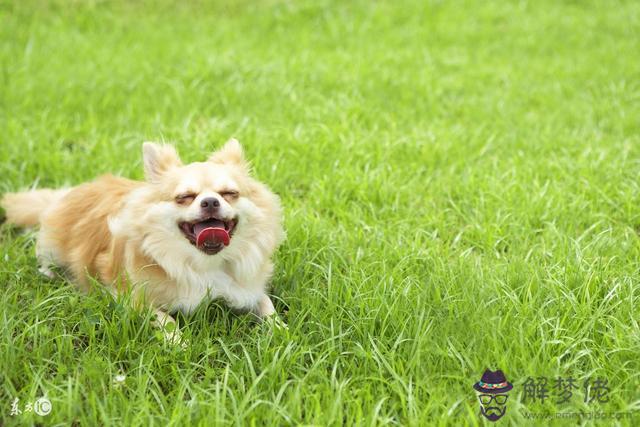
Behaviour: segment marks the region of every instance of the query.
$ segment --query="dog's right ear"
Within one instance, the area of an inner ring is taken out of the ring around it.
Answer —
[[[223,147],[216,151],[212,153],[208,160],[214,163],[225,164],[246,165],[244,157],[243,150],[238,140],[232,138],[227,141]]]
[[[146,181],[153,182],[158,181],[162,174],[171,169],[183,165],[174,147],[170,145],[153,143],[154,142],[143,142],[143,159]]]

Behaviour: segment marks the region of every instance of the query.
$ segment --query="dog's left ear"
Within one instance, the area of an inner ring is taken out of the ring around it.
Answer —
[[[143,160],[146,179],[151,182],[157,181],[165,172],[175,167],[180,167],[182,163],[174,147],[170,145],[160,144],[149,142],[143,142]]]
[[[208,160],[211,162],[222,164],[234,164],[239,165],[246,166],[246,162],[243,154],[243,150],[239,142],[235,139],[230,139],[223,147],[216,151],[212,153]]]

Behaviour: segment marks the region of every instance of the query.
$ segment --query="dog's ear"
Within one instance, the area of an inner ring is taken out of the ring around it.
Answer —
[[[223,147],[216,151],[212,153],[208,160],[211,162],[222,164],[234,164],[239,165],[246,166],[246,162],[243,154],[243,150],[239,142],[235,139],[230,139]]]
[[[170,145],[160,144],[149,142],[143,142],[143,160],[146,179],[151,182],[157,181],[163,173],[171,169],[182,165],[181,161],[174,147]]]

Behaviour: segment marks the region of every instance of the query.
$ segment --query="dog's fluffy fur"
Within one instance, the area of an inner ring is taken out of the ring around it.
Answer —
[[[274,314],[273,305],[265,292],[273,268],[271,258],[283,236],[279,198],[264,185],[251,178],[240,144],[232,139],[221,149],[213,153],[207,161],[183,165],[172,146],[149,143],[142,144],[146,181],[142,182],[111,176],[104,176],[92,182],[68,189],[52,190],[44,189],[5,195],[0,203],[5,210],[8,222],[23,227],[39,226],[36,251],[42,273],[52,276],[51,265],[58,265],[68,270],[82,289],[89,290],[88,276],[95,277],[114,293],[131,292],[135,302],[148,304],[156,310],[160,326],[173,320],[168,313],[179,310],[188,313],[208,298],[223,298],[233,308],[250,310],[263,317]],[[193,244],[181,230],[180,224],[197,222],[204,216],[201,200],[212,197],[221,202],[214,217],[223,220],[232,220],[235,225],[229,245],[215,254],[207,253]]]

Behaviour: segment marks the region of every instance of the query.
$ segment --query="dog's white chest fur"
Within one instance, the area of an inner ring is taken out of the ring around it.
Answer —
[[[255,307],[263,294],[262,289],[249,289],[242,286],[238,283],[229,275],[222,271],[214,271],[204,274],[189,274],[177,280],[177,293],[176,298],[172,306],[172,310],[179,310],[185,313],[190,313],[194,310],[204,301],[209,301],[217,298],[221,298],[225,300],[229,306],[239,309],[249,309]]]

